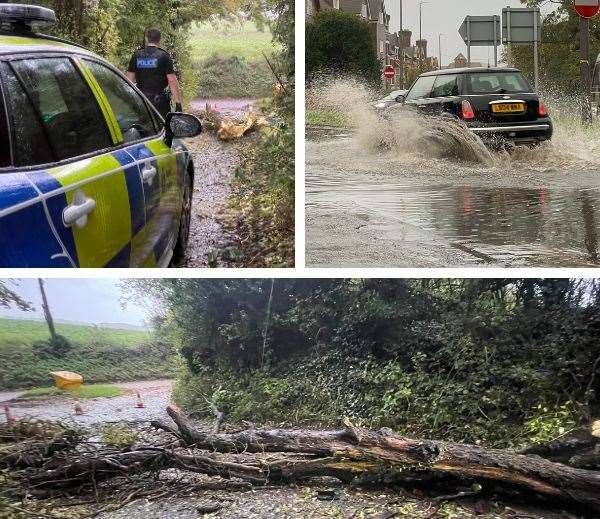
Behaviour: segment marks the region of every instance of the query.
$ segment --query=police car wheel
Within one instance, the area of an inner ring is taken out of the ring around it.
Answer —
[[[189,237],[191,218],[192,197],[193,189],[193,185],[192,176],[188,173],[186,176],[186,180],[184,188],[183,199],[178,239],[173,252],[173,264],[177,265],[184,259]]]

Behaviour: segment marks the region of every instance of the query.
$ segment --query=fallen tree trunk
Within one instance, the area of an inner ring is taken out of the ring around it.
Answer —
[[[180,438],[189,445],[187,449],[141,449],[104,455],[100,453],[66,461],[51,470],[31,469],[22,473],[22,482],[32,489],[73,488],[114,477],[161,470],[172,467],[223,478],[238,478],[255,485],[280,484],[316,476],[330,476],[347,483],[356,478],[373,479],[384,476],[399,481],[424,481],[433,477],[458,486],[471,482],[491,483],[486,487],[512,492],[517,491],[529,497],[533,494],[581,506],[600,514],[600,473],[566,466],[534,456],[528,456],[500,450],[446,442],[402,438],[388,430],[374,431],[350,427],[338,430],[278,429],[252,429],[230,434],[205,432],[195,427],[175,406],[166,410],[176,423]]]
[[[175,422],[184,441],[204,449],[213,449],[220,452],[301,452],[326,457],[315,462],[304,463],[321,463],[331,469],[334,465],[346,479],[359,474],[392,469],[399,472],[408,469],[445,474],[473,479],[483,479],[512,485],[550,497],[582,503],[600,512],[600,473],[571,467],[534,456],[527,456],[496,449],[487,449],[477,446],[427,440],[415,440],[401,437],[389,432],[377,432],[355,428],[349,428],[337,431],[278,429],[249,430],[231,434],[210,434],[195,428],[175,406],[168,406],[167,412]],[[293,477],[293,471],[285,473],[290,467],[282,468],[285,477]]]

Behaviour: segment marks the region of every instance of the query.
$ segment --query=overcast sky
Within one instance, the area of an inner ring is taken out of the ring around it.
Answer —
[[[423,38],[428,40],[428,51],[430,55],[438,56],[438,35],[442,33],[442,57],[443,65],[447,65],[460,52],[466,56],[466,46],[457,31],[467,15],[496,15],[501,16],[502,8],[509,6],[514,7],[524,7],[518,0],[429,0],[423,5],[422,14]],[[420,0],[403,0],[404,12],[404,27],[413,31],[413,42],[418,39],[419,29],[419,6]],[[399,30],[400,25],[399,18],[399,0],[385,0],[386,11],[391,15],[390,28],[392,32]],[[493,47],[472,47],[472,60],[487,63],[489,58],[493,65]],[[542,8],[542,15],[558,7],[548,1]]]
[[[57,319],[62,319],[92,324],[105,323],[113,323],[137,325],[142,325],[146,315],[143,309],[129,303],[125,309],[120,306],[121,291],[119,284],[121,280],[117,279],[46,279],[45,284],[46,292],[53,315]],[[22,279],[20,280],[3,280],[9,288],[19,294],[37,309],[33,312],[24,312],[14,309],[7,309],[0,306],[0,316],[16,317],[20,318],[35,317],[44,318],[41,309],[41,298],[37,279]]]

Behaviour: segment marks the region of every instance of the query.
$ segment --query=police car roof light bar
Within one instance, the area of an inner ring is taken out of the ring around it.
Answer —
[[[56,17],[55,12],[51,9],[34,5],[16,4],[0,4],[0,25],[4,26],[7,25],[12,28],[18,30],[31,30],[32,24],[47,25],[56,23]]]

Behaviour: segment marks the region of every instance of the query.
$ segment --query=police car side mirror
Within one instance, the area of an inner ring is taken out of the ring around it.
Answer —
[[[404,103],[405,101],[405,95],[403,94],[396,96],[395,101],[398,103]]]
[[[202,125],[200,120],[195,116],[191,114],[177,112],[167,113],[165,121],[166,140],[169,146],[174,138],[187,138],[199,135],[202,131]]]

